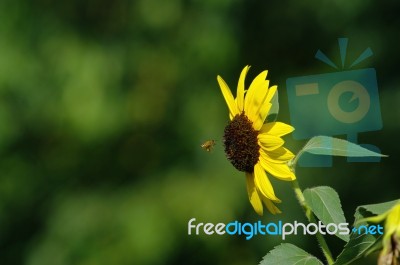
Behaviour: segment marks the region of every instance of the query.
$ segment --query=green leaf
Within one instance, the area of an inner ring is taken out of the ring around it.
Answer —
[[[259,264],[260,265],[274,265],[278,264],[293,265],[324,265],[320,260],[303,250],[292,244],[284,243],[276,247],[267,254]]]
[[[350,264],[354,261],[379,249],[382,247],[381,243],[382,235],[377,234],[373,235],[367,234],[369,235],[363,234],[359,235],[353,232],[350,237],[350,241],[346,244],[342,252],[338,257],[334,265],[343,265]],[[399,200],[392,201],[376,204],[364,205],[357,207],[354,215],[355,217],[355,223],[362,219],[369,217],[373,215],[379,215],[384,213],[391,209],[393,206],[399,202]]]
[[[323,155],[341,156],[352,157],[387,157],[385,155],[371,151],[358,145],[342,139],[335,138],[328,136],[316,136],[311,138],[303,148],[300,153],[304,152],[308,152],[312,154]]]
[[[395,200],[391,201],[382,203],[366,205],[364,205],[357,207],[356,212],[356,213],[361,211],[363,209],[370,212],[375,215],[379,215],[385,213],[398,203],[399,203],[399,200]],[[365,215],[364,218],[366,217]]]
[[[277,90],[270,102],[272,104],[271,108],[269,112],[266,120],[269,122],[273,122],[277,120],[277,118],[279,111],[279,99],[278,90]]]
[[[357,259],[361,257],[367,252],[370,247],[372,247],[381,236],[381,235],[377,234],[373,235],[369,234],[361,234],[361,235],[352,232],[349,242],[345,245],[344,249],[337,258],[335,265],[345,265],[350,264]]]
[[[306,201],[315,215],[324,225],[328,225],[329,223],[333,223],[337,224],[342,223],[346,223],[346,221],[341,205],[339,197],[335,190],[332,187],[323,186],[307,189],[305,189],[303,193]],[[349,241],[349,234],[341,234],[339,229],[335,235],[345,241]]]

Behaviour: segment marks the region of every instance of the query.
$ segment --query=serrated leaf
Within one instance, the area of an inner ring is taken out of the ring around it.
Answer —
[[[267,254],[259,264],[260,265],[274,265],[278,264],[293,265],[323,265],[323,263],[318,259],[300,248],[292,244],[284,243],[276,247]]]
[[[363,256],[373,252],[381,248],[381,243],[382,235],[378,234],[372,235],[360,234],[352,233],[350,237],[350,241],[346,244],[342,252],[338,257],[336,262],[333,264],[338,265],[345,265],[350,264],[357,259],[361,258]],[[364,205],[357,207],[354,215],[355,217],[355,223],[362,219],[369,217],[373,215],[379,215],[384,213],[392,208],[396,204],[400,201],[398,200],[391,201],[377,204]]]
[[[335,138],[328,136],[316,136],[311,138],[300,152],[307,152],[312,154],[323,155],[341,156],[352,157],[383,157],[387,156],[367,149],[346,140]]]
[[[345,265],[350,264],[357,259],[363,256],[370,247],[372,247],[381,236],[381,235],[377,234],[373,235],[369,234],[362,234],[352,233],[349,241],[345,246],[343,250],[338,257],[334,265]]]
[[[270,102],[272,104],[271,108],[269,112],[266,120],[269,122],[273,122],[277,120],[278,115],[279,111],[279,99],[278,90],[277,90],[272,98]]]
[[[366,205],[364,205],[357,207],[356,212],[361,211],[359,210],[364,209],[370,212],[375,215],[379,215],[384,213],[391,209],[392,207],[398,203],[399,203],[399,200],[395,200],[391,201],[382,203]]]
[[[322,186],[303,190],[305,191],[303,193],[307,203],[310,207],[312,211],[316,216],[324,225],[328,225],[329,223],[333,223],[337,224],[342,223],[346,223],[346,221],[341,205],[339,196],[333,188],[326,186]],[[338,230],[336,236],[347,242],[349,239],[349,234],[340,234]]]

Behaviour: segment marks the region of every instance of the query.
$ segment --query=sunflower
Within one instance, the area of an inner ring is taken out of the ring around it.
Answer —
[[[393,265],[400,264],[400,201],[398,201],[392,208],[385,212],[379,215],[365,218],[361,219],[356,224],[364,222],[380,223],[385,219],[384,228],[384,235],[382,241],[382,245],[383,247],[378,260],[378,265],[387,265],[391,264]],[[379,227],[378,232],[379,234]]]
[[[271,100],[277,91],[277,86],[269,87],[269,82],[266,78],[268,71],[264,71],[257,76],[252,82],[247,90],[245,90],[245,78],[250,67],[246,66],[242,71],[238,82],[236,98],[234,98],[228,86],[220,76],[216,77],[228,107],[230,120],[224,131],[223,139],[224,143],[226,156],[237,170],[245,172],[249,200],[258,215],[263,215],[263,203],[272,214],[274,214],[282,212],[274,204],[282,202],[276,196],[273,188],[268,176],[271,175],[281,180],[287,181],[291,181],[296,179],[295,175],[288,166],[288,162],[294,157],[293,153],[283,147],[284,141],[281,137],[293,131],[293,127],[281,122],[270,122],[264,123],[271,108]]]

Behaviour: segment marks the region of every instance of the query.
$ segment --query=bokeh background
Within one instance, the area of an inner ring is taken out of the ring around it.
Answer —
[[[247,241],[241,236],[187,236],[187,221],[194,217],[200,222],[261,221],[305,221],[288,183],[273,181],[277,194],[282,200],[282,215],[257,217],[248,201],[243,174],[235,170],[225,158],[221,138],[228,118],[226,106],[216,82],[216,75],[220,74],[234,90],[241,70],[247,64],[252,65],[248,81],[264,69],[269,69],[269,79],[279,87],[281,109],[279,120],[290,123],[285,82],[288,77],[332,72],[336,70],[314,59],[315,50],[322,49],[334,62],[339,62],[337,37],[349,37],[349,61],[353,60],[368,46],[375,54],[356,68],[374,67],[377,72],[383,122],[382,131],[360,133],[360,142],[375,144],[388,156],[380,163],[348,163],[343,159],[335,159],[333,168],[300,168],[297,175],[303,187],[330,185],[340,193],[345,214],[351,223],[356,205],[389,201],[400,197],[398,179],[400,100],[398,65],[400,61],[400,5],[398,1],[340,0],[332,1],[178,0],[99,1],[1,0],[0,5],[0,264],[56,265],[73,264],[257,264],[266,253],[282,241],[276,237],[257,237]],[[315,255],[322,257],[313,236],[290,236],[286,242],[294,243]],[[207,154],[199,145],[207,139],[217,139],[217,144],[213,152]],[[287,136],[287,144],[294,151],[298,151],[304,143]],[[343,243],[339,239],[329,238],[334,254],[338,254]],[[374,264],[376,256],[358,264]]]

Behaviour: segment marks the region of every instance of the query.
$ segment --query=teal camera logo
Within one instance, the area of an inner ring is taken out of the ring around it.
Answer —
[[[293,137],[297,140],[305,140],[318,135],[326,135],[331,136],[347,134],[347,140],[358,144],[358,134],[363,132],[376,131],[382,129],[382,122],[376,73],[375,68],[352,70],[350,69],[372,55],[372,50],[368,48],[352,63],[348,69],[344,70],[348,42],[348,38],[339,38],[339,42],[342,70],[323,53],[319,49],[314,57],[340,71],[336,72],[290,78],[286,80],[291,122],[296,129],[293,133]],[[332,156],[319,156],[306,153],[299,161],[299,165],[309,167],[315,166],[322,167],[328,167],[332,165]],[[380,157],[365,157],[363,158],[348,158],[348,162],[380,162]],[[364,147],[372,151],[380,153],[379,147],[369,144],[360,144]]]

